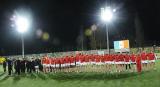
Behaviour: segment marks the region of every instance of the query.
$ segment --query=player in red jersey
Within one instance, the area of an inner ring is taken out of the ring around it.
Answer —
[[[147,53],[149,54],[147,55],[149,60],[149,67],[150,69],[154,69],[155,63],[155,58],[156,60],[155,55],[153,52],[149,52],[151,53]]]
[[[142,69],[142,64],[141,63],[142,59],[141,61],[141,55],[138,54],[136,58],[136,62],[137,72],[140,73],[141,73]]]
[[[124,67],[124,55],[120,54],[118,55],[117,56],[118,65],[117,63],[118,66],[118,72],[122,72]]]
[[[112,73],[113,71],[113,69],[115,65],[115,56],[113,54],[109,54],[108,58],[109,60],[109,72]]]
[[[55,58],[55,72],[59,72],[59,58]]]
[[[78,72],[79,72],[80,66],[80,55],[82,54],[78,53],[80,54],[76,54],[75,59],[76,57],[76,64],[75,71]]]
[[[129,64],[131,64],[130,59],[131,59],[129,55],[127,54],[126,53],[124,57],[126,70],[131,69],[131,65]]]
[[[60,69],[62,73],[64,70],[65,65],[65,61],[64,58],[60,58]]]
[[[114,63],[115,61],[116,72],[120,72],[119,65],[120,67],[119,62],[119,55],[117,54],[114,55],[115,60]]]
[[[43,72],[47,72],[47,56],[43,56],[42,60],[43,68]]]
[[[55,59],[53,58],[51,58],[51,71],[54,72],[55,66]]]
[[[106,72],[109,71],[109,55],[107,54],[105,54],[104,57],[105,58],[105,62]]]
[[[85,55],[84,62],[84,71],[87,72],[89,71],[89,55]]]
[[[144,52],[141,53],[142,64],[142,68],[143,70],[147,70],[147,66],[148,62],[146,53]]]
[[[104,55],[100,55],[101,67],[101,72],[106,72],[105,63],[105,59]]]
[[[72,56],[70,58],[70,72],[73,72],[74,70],[75,62],[75,58],[76,57]]]
[[[47,58],[46,61],[47,65],[47,69],[46,67],[47,71],[46,69],[47,73],[50,71],[51,60],[48,56]]]
[[[132,71],[135,72],[136,68],[135,70],[136,59],[136,55],[132,53],[131,56],[131,63]]]
[[[79,66],[80,64],[80,54],[78,54],[75,56],[76,60],[76,66]]]

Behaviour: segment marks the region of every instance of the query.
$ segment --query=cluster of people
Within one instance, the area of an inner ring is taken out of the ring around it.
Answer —
[[[25,59],[27,58],[23,59],[17,58],[18,59],[13,59],[7,58],[9,59],[5,59],[3,62],[3,66],[4,72],[8,71],[8,76],[9,75],[13,74],[17,74],[20,75],[20,73],[27,73],[25,72],[29,73],[34,72],[38,72],[40,70],[43,71],[42,64],[41,65],[41,60],[39,59],[33,59],[35,58],[29,59]],[[39,70],[37,70],[36,69],[37,65],[39,68]],[[7,69],[8,67],[8,70]]]
[[[150,68],[153,68],[154,66],[155,61],[155,57],[154,53],[147,53],[143,52],[139,54],[114,54],[96,55],[92,54],[88,55],[82,54],[78,54],[75,56],[66,56],[59,58],[52,57],[50,58],[46,56],[45,55],[42,59],[42,64],[44,68],[43,70],[44,72],[55,71],[64,71],[62,70],[72,68],[77,67],[75,68],[79,67],[81,68],[75,69],[73,70],[76,71],[82,71],[77,69],[84,69],[82,67],[89,65],[95,65],[106,66],[106,68],[102,68],[106,70],[110,70],[115,66],[116,66],[116,70],[120,72],[124,70],[124,68],[127,69],[131,69],[131,66],[136,65],[136,67],[134,68],[133,66],[135,72],[135,68],[136,68],[138,72],[141,72],[143,66],[144,71]],[[147,65],[148,64],[150,65]]]
[[[8,74],[10,75],[13,73],[20,75],[20,73],[29,73],[36,72],[38,73],[39,71],[47,73],[48,72],[83,72],[90,71],[94,72],[98,71],[107,72],[111,72],[115,70],[117,71],[115,72],[122,72],[126,70],[130,70],[140,72],[142,71],[142,67],[144,71],[145,70],[154,69],[155,57],[154,53],[147,53],[143,52],[139,54],[106,54],[102,55],[94,54],[77,54],[74,56],[55,57],[49,57],[46,55],[44,56],[40,59],[36,58],[38,59],[33,58],[29,59],[25,58],[26,59],[18,59],[20,58],[14,59],[6,59],[3,63],[4,72],[6,72],[6,68],[8,65]]]

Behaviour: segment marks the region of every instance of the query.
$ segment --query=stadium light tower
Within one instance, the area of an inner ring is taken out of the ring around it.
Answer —
[[[23,13],[17,13],[13,16],[12,20],[14,21],[14,25],[16,29],[21,35],[22,49],[22,56],[24,59],[24,33],[27,32],[28,28],[29,29],[31,21],[28,19],[30,19],[29,16],[28,16]]]
[[[109,38],[108,31],[109,33],[108,29],[109,30],[108,26],[109,22],[111,22],[113,18],[113,14],[116,10],[117,9],[112,9],[109,7],[105,7],[107,8],[101,8],[101,17],[102,21],[104,21],[106,25],[106,31],[107,43],[107,47],[108,53],[110,53],[109,49],[110,51],[109,44]]]

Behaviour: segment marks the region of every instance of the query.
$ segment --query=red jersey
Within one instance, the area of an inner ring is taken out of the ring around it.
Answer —
[[[97,54],[95,57],[96,58],[96,62],[100,62],[100,58]]]
[[[50,64],[50,58],[47,58],[46,60],[46,64]]]
[[[136,57],[135,54],[132,54],[131,57],[131,61],[134,62],[136,61]]]
[[[89,56],[87,54],[85,57],[85,62],[89,62]]]
[[[55,64],[55,59],[53,57],[51,60],[51,64]]]
[[[130,60],[130,56],[128,55],[126,55],[124,56],[125,62],[129,62]]]
[[[101,62],[105,62],[105,57],[103,55],[99,57],[101,57]]]
[[[115,58],[115,62],[119,62],[119,55],[115,55],[114,58]]]
[[[144,53],[141,53],[141,56],[142,60],[147,60],[147,56],[146,53],[142,52]]]
[[[60,58],[60,63],[62,64],[66,63],[64,61],[64,58]]]
[[[124,61],[124,55],[120,54],[119,57],[119,61]]]
[[[155,60],[155,57],[154,53],[149,53],[148,55],[148,59],[151,60]]]
[[[85,60],[85,59],[84,55],[81,55],[80,57],[80,61],[82,64]]]
[[[79,56],[81,55],[76,55],[76,62],[79,62],[80,60]]]
[[[42,64],[45,64],[45,58],[42,58],[41,62],[42,60]]]
[[[70,58],[70,63],[74,63],[75,61],[74,62],[75,58],[73,57]]]
[[[65,62],[68,63],[70,63],[69,58],[67,55],[65,58]]]
[[[136,61],[137,71],[140,73],[142,69],[141,62],[141,56],[139,54],[136,59]]]
[[[91,55],[91,62],[95,62],[95,55]]]

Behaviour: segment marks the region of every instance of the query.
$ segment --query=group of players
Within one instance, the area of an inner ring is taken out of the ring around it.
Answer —
[[[111,72],[115,71],[118,72],[122,72],[128,70],[130,70],[136,72],[141,72],[143,68],[143,70],[149,70],[154,68],[155,61],[155,57],[154,53],[147,53],[143,52],[139,54],[107,54],[103,55],[93,54],[77,54],[74,56],[55,57],[49,57],[46,55],[41,58],[42,59],[35,58],[27,59],[22,59],[20,60],[19,58],[15,59],[8,59],[3,62],[4,73],[5,71],[6,73],[6,67],[8,64],[8,70],[9,76],[10,74],[15,72],[15,74],[26,73],[26,72],[30,73],[33,72],[37,72],[41,71],[46,73],[49,72],[90,72]]]
[[[44,56],[41,61],[42,61],[43,69],[44,72],[55,71],[61,71],[68,72],[72,71],[76,72],[83,71],[82,69],[88,70],[87,68],[88,66],[92,66],[92,68],[94,64],[95,66],[100,66],[102,67],[97,67],[102,69],[102,71],[109,71],[111,72],[113,68],[116,68],[116,71],[119,72],[123,71],[127,69],[131,69],[131,67],[133,71],[136,71],[141,72],[143,67],[143,70],[147,70],[153,68],[154,68],[155,58],[155,57],[154,53],[148,53],[142,52],[142,53],[135,55],[137,54],[114,54],[96,55],[92,54],[88,55],[82,54],[78,54],[74,56],[65,56],[60,58],[50,57]]]

